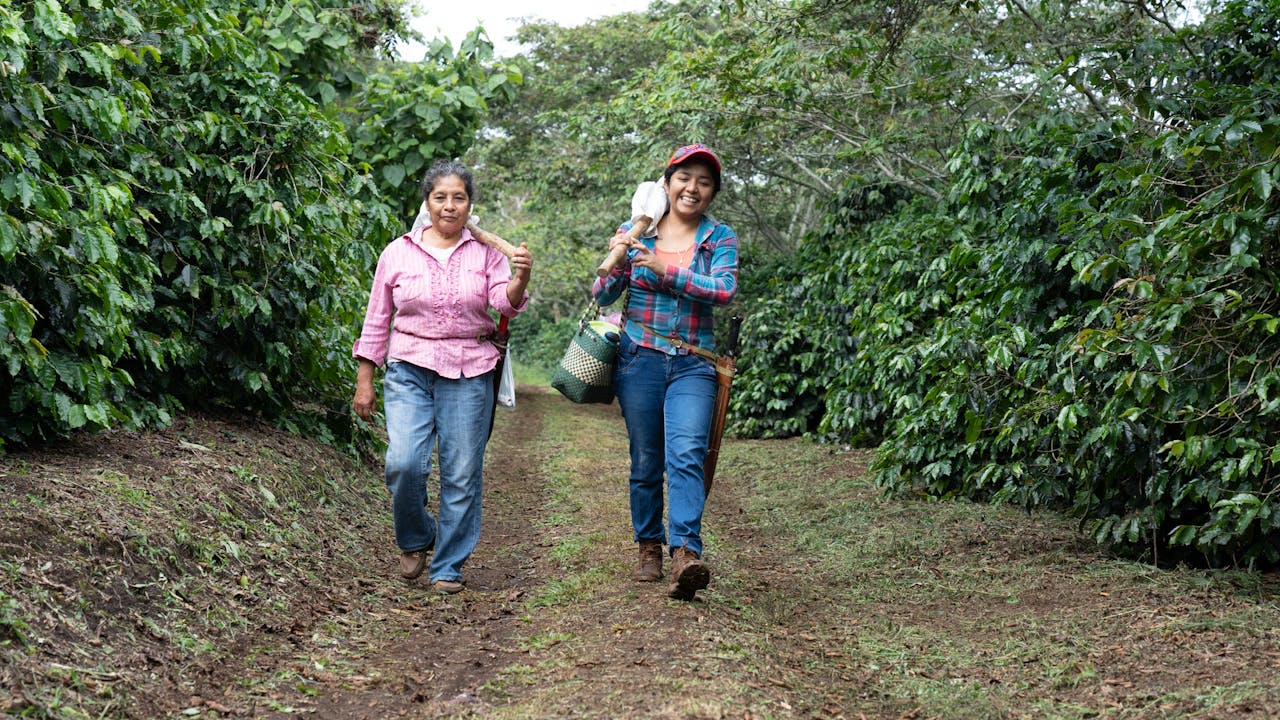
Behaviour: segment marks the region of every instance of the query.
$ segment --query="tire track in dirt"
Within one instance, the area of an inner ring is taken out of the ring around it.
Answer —
[[[632,536],[627,493],[628,456],[625,430],[616,406],[572,406],[552,394],[557,409],[543,435],[552,444],[574,449],[550,461],[551,514],[560,518],[543,529],[542,543],[552,548],[535,608],[521,628],[524,658],[496,680],[489,710],[496,717],[621,718],[697,718],[834,717],[825,687],[792,687],[776,678],[798,676],[773,664],[777,658],[755,654],[760,638],[801,636],[818,615],[825,617],[826,603],[777,618],[777,625],[758,626],[759,615],[743,603],[766,575],[776,581],[771,589],[789,596],[806,569],[781,565],[754,533],[757,525],[741,511],[733,463],[724,463],[704,519],[712,584],[691,603],[667,598],[667,581],[639,584],[632,579],[637,549]],[[796,667],[812,666],[811,655],[795,654]],[[577,588],[578,592],[547,592],[559,582]]]
[[[309,634],[288,636],[289,644],[262,654],[236,683],[247,688],[224,698],[216,704],[255,717],[288,717],[302,711],[321,718],[435,717],[464,711],[478,702],[477,691],[496,670],[514,661],[511,642],[521,615],[522,601],[538,578],[539,552],[532,528],[537,509],[545,505],[545,485],[538,473],[546,461],[535,444],[550,397],[520,393],[515,413],[500,407],[486,460],[482,535],[477,549],[463,570],[467,591],[451,597],[432,592],[425,576],[409,583],[396,576],[394,540],[371,541],[368,572],[360,577],[334,579],[336,585],[345,586],[351,603],[336,605],[335,613],[312,624]]]
[[[399,579],[386,499],[376,467],[359,465],[333,449],[244,418],[188,417],[163,432],[112,431],[37,452],[10,455],[2,464],[6,575],[0,591],[21,604],[32,643],[0,671],[0,710],[32,714],[45,700],[88,717],[399,717],[743,719],[782,718],[1025,717],[1049,712],[1127,717],[1278,717],[1275,578],[1133,568],[1080,539],[1074,520],[999,508],[887,498],[865,478],[871,451],[826,449],[802,440],[726,440],[704,527],[713,582],[695,603],[667,600],[665,583],[636,583],[626,488],[626,436],[616,406],[575,406],[547,389],[523,387],[516,412],[500,411],[486,474],[484,534],[466,573],[469,591],[448,598]]]
[[[254,663],[241,680],[246,689],[221,702],[256,717],[288,717],[303,711],[321,718],[449,717],[674,718],[842,717],[827,701],[825,683],[851,681],[851,677],[809,677],[810,654],[779,655],[790,667],[775,666],[776,658],[753,654],[760,647],[797,642],[824,614],[823,602],[810,609],[799,603],[756,627],[762,616],[749,604],[768,595],[790,596],[806,569],[779,563],[740,506],[732,464],[724,463],[704,521],[713,583],[691,603],[666,597],[667,581],[639,584],[632,579],[636,554],[628,512],[626,432],[616,406],[573,405],[549,390],[522,388],[514,413],[501,409],[486,462],[484,524],[480,544],[464,571],[468,590],[456,596],[437,596],[421,580],[406,584],[395,575],[393,541],[373,542],[368,574],[348,580],[353,600]],[[818,687],[794,686],[807,677]]]

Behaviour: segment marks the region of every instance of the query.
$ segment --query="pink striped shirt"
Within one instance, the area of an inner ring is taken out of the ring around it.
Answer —
[[[466,230],[444,266],[423,248],[420,228],[389,243],[378,260],[361,335],[353,347],[353,356],[365,358],[380,366],[389,360],[401,360],[429,369],[446,378],[474,377],[494,369],[500,356],[494,344],[480,337],[494,331],[496,326],[488,311],[490,307],[511,318],[528,307],[527,292],[517,307],[512,306],[506,294],[511,272],[506,256],[480,242]]]

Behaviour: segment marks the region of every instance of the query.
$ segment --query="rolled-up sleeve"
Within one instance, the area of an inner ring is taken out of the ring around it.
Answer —
[[[507,257],[497,250],[489,247],[486,257],[486,273],[490,279],[488,290],[488,302],[496,311],[505,316],[512,317],[524,311],[528,307],[529,297],[527,290],[523,293],[520,302],[516,305],[512,305],[507,294],[507,288],[511,279],[511,272]]]
[[[612,268],[610,272],[603,277],[598,278],[593,282],[592,293],[594,298],[600,306],[609,306],[619,298],[626,286],[626,280],[630,271],[630,260],[635,251],[628,250],[624,259]],[[625,233],[631,229],[632,223],[628,221],[622,224],[618,229],[618,234]]]

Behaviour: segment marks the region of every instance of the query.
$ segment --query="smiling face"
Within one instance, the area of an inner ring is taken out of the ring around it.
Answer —
[[[690,218],[700,217],[709,206],[716,193],[716,185],[712,167],[708,162],[701,160],[693,160],[676,166],[666,180],[666,188],[671,212],[677,215]]]
[[[448,238],[455,237],[461,233],[469,217],[471,202],[464,180],[456,175],[445,175],[437,179],[425,198],[432,226],[442,236]]]

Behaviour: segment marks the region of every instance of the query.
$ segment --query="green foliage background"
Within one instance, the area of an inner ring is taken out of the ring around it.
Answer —
[[[6,372],[0,375],[0,441],[27,443],[82,429],[166,423],[177,408],[216,405],[244,408],[328,435],[347,433],[351,345],[362,311],[373,260],[386,239],[402,231],[416,200],[418,176],[431,158],[461,154],[471,142],[487,100],[505,93],[518,77],[491,63],[491,47],[477,35],[455,55],[447,44],[434,43],[426,60],[409,66],[384,61],[387,46],[408,30],[400,4],[376,1],[338,6],[315,2],[234,1],[104,3],[97,0],[38,0],[18,6],[0,5],[3,111],[0,126],[0,305],[6,338],[0,349]]]
[[[873,471],[886,491],[1054,508],[1072,514],[1096,540],[1143,559],[1273,567],[1280,559],[1276,509],[1280,382],[1276,268],[1280,12],[1272,3],[976,2],[816,0],[679,0],[569,28],[538,22],[520,28],[521,54],[498,60],[481,32],[455,48],[435,41],[422,63],[395,62],[393,44],[409,34],[403,5],[383,0],[338,6],[321,2],[39,0],[0,7],[0,361],[0,442],[24,444],[97,428],[165,423],[176,410],[214,404],[249,409],[338,440],[349,432],[350,354],[375,254],[417,208],[417,179],[432,158],[459,157],[476,169],[482,225],[536,252],[532,308],[511,326],[517,362],[548,369],[556,362],[588,300],[592,273],[638,182],[656,178],[673,146],[707,141],[726,162],[725,186],[711,210],[742,238],[742,292],[725,314],[745,315],[730,430],[754,438],[794,436],[879,448]]]
[[[1071,70],[1071,82],[1089,90],[1075,109],[1051,102],[1019,122],[972,121],[947,158],[945,181],[931,194],[879,175],[855,179],[828,205],[823,226],[757,291],[734,406],[739,431],[758,436],[810,433],[821,439],[879,445],[875,476],[890,491],[1054,507],[1073,513],[1097,540],[1151,560],[1189,559],[1214,564],[1274,565],[1280,557],[1276,522],[1277,400],[1276,209],[1277,153],[1276,8],[1233,2],[1198,27],[1090,47],[1090,66]],[[796,391],[784,396],[768,390],[783,382]]]
[[[602,242],[562,240],[586,225],[607,238],[636,182],[655,173],[672,146],[700,139],[718,148],[728,167],[725,189],[712,209],[743,237],[743,288],[733,312],[747,315],[731,415],[734,433],[761,438],[805,434],[819,441],[878,446],[875,477],[890,492],[1049,507],[1070,513],[1099,541],[1148,560],[1272,566],[1280,557],[1276,531],[1276,310],[1269,258],[1275,244],[1277,8],[1247,1],[1184,8],[1174,3],[895,3],[815,2],[654,3],[648,12],[576,29],[526,27],[530,81],[518,96],[519,115],[494,115],[504,137],[479,149],[500,162],[520,200],[520,214],[582,289],[559,290],[556,323],[580,305]]]

